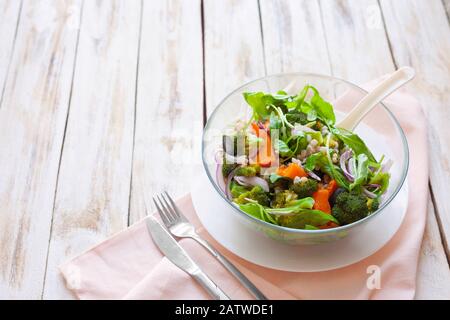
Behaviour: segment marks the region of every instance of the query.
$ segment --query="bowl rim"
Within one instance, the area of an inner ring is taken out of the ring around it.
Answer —
[[[406,179],[409,168],[409,147],[407,139],[403,130],[399,122],[390,109],[382,102],[379,103],[385,110],[393,121],[400,134],[403,147],[403,152],[405,159],[404,164],[399,183],[390,197],[383,202],[377,210],[366,217],[350,224],[328,229],[311,230],[301,229],[297,229],[275,225],[256,218],[247,214],[241,210],[228,199],[226,197],[223,192],[214,181],[207,167],[205,156],[205,135],[210,123],[209,119],[213,118],[221,105],[231,96],[245,87],[255,82],[264,80],[268,78],[288,76],[292,76],[315,77],[338,80],[358,90],[365,95],[369,92],[358,85],[341,78],[329,75],[306,72],[285,72],[266,75],[247,82],[228,93],[216,106],[213,111],[209,116],[202,133],[202,142],[201,147],[203,167],[211,184],[219,194],[234,210],[239,216],[268,228],[284,232],[299,234],[319,234],[324,235],[347,230],[367,222],[374,217],[390,204],[400,191]]]

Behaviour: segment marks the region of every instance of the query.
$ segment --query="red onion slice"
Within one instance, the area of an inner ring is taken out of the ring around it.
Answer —
[[[363,192],[367,197],[372,199],[377,197],[377,195],[376,194],[372,192],[367,190],[367,189],[363,187],[362,190]]]
[[[227,178],[227,182],[225,190],[226,197],[230,200],[232,201],[233,199],[231,193],[230,186],[231,188],[231,183],[235,175],[236,171],[239,167],[239,166],[237,167],[231,171]]]
[[[307,174],[312,178],[318,181],[321,181],[321,178],[312,171],[307,171]]]
[[[269,186],[268,182],[264,179],[256,176],[252,177],[239,176],[235,176],[234,179],[240,184],[247,187],[252,186],[260,186],[265,192],[269,192]]]
[[[220,189],[225,193],[226,187],[225,180],[222,171],[223,165],[221,164],[217,164],[216,173],[216,177],[217,183]]]
[[[350,160],[354,159],[352,158],[353,154],[351,150],[346,150],[340,157],[340,166],[346,178],[351,182],[355,181],[354,180],[354,177],[352,173],[353,172],[349,170],[348,165],[350,165]],[[347,162],[348,160],[348,164],[347,166]]]

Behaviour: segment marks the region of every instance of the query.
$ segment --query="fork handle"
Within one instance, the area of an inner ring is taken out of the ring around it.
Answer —
[[[216,257],[219,262],[232,274],[233,274],[247,290],[251,292],[254,297],[258,300],[268,300],[266,296],[239,270],[224,256],[213,247],[205,240],[198,236],[193,236],[192,238],[208,250],[212,255]]]

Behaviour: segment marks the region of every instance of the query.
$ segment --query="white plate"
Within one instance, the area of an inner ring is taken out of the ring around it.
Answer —
[[[385,245],[393,236],[400,227],[406,212],[408,200],[408,184],[406,180],[402,188],[395,198],[385,209],[363,226],[357,234],[352,234],[338,241],[317,245],[294,246],[285,244],[269,238],[245,225],[236,217],[234,212],[226,212],[233,210],[216,191],[207,178],[206,174],[203,170],[192,191],[192,200],[200,221],[209,233],[223,246],[238,256],[248,261],[261,266],[273,269],[295,272],[315,272],[336,269],[355,263],[373,254]]]

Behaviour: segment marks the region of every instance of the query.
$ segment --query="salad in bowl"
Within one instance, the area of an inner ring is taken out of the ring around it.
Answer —
[[[311,230],[332,229],[352,224],[369,216],[379,208],[390,182],[392,161],[381,154],[373,154],[364,141],[359,135],[336,126],[336,117],[333,105],[322,97],[318,89],[310,85],[306,85],[296,94],[289,94],[284,91],[273,92],[255,91],[244,91],[241,96],[251,113],[249,119],[239,119],[228,126],[222,136],[222,142],[215,154],[217,164],[216,179],[222,193],[233,205],[247,215],[269,224],[280,227],[301,230]]]

